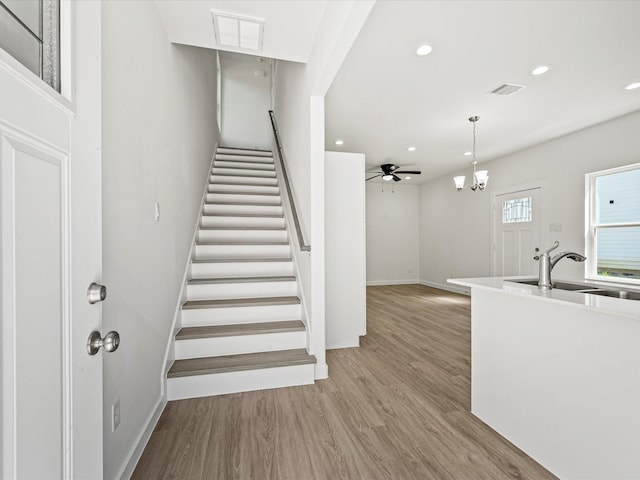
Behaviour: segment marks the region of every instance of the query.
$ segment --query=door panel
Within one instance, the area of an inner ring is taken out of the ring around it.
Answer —
[[[540,246],[541,238],[540,202],[540,187],[496,196],[494,200],[494,276],[513,276],[536,275],[538,268],[538,264],[533,258],[535,248]],[[507,205],[521,199],[530,199],[530,217],[518,218],[518,215],[510,216],[504,213],[505,201]]]

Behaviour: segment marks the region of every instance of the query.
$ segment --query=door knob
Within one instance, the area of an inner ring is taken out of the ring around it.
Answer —
[[[94,282],[89,285],[87,293],[88,301],[91,305],[105,300],[107,295],[107,291],[106,286],[98,284]]]
[[[93,331],[88,338],[87,349],[89,355],[95,355],[100,349],[102,346],[108,352],[113,352],[118,349],[120,341],[119,333],[115,331],[110,331],[102,339],[99,331]]]

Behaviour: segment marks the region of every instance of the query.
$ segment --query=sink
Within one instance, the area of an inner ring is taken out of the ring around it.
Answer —
[[[587,292],[587,293],[595,295],[605,296],[615,298],[625,299],[632,300],[640,300],[640,292],[632,292],[624,290],[595,290]]]
[[[581,284],[577,284],[561,282],[552,282],[552,288],[555,289],[565,290],[572,291],[590,291],[594,289],[594,287],[587,285]],[[517,283],[538,286],[538,282],[537,278],[532,280],[512,280],[512,282]]]

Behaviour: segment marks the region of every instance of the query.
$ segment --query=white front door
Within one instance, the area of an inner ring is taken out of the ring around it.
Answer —
[[[36,478],[41,479],[102,478],[102,354],[88,356],[86,344],[90,333],[101,328],[101,305],[87,303],[87,288],[91,282],[101,280],[100,35],[100,2],[70,2],[62,1],[62,63],[63,95],[57,94],[5,52],[0,50],[0,252],[2,307],[0,311],[1,384],[0,415],[0,477],[8,479]]]
[[[537,273],[538,263],[532,258],[536,255],[535,248],[540,247],[541,239],[540,200],[540,188],[534,188],[494,196],[494,276],[516,276],[533,275]]]

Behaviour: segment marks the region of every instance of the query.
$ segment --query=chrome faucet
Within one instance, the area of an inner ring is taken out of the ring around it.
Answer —
[[[551,247],[538,256],[534,256],[534,260],[539,260],[539,277],[538,284],[539,288],[548,289],[552,289],[551,275],[551,271],[560,260],[566,257],[577,262],[582,262],[586,260],[586,257],[576,252],[562,252],[551,258],[550,252],[558,248],[560,242],[556,241]]]

